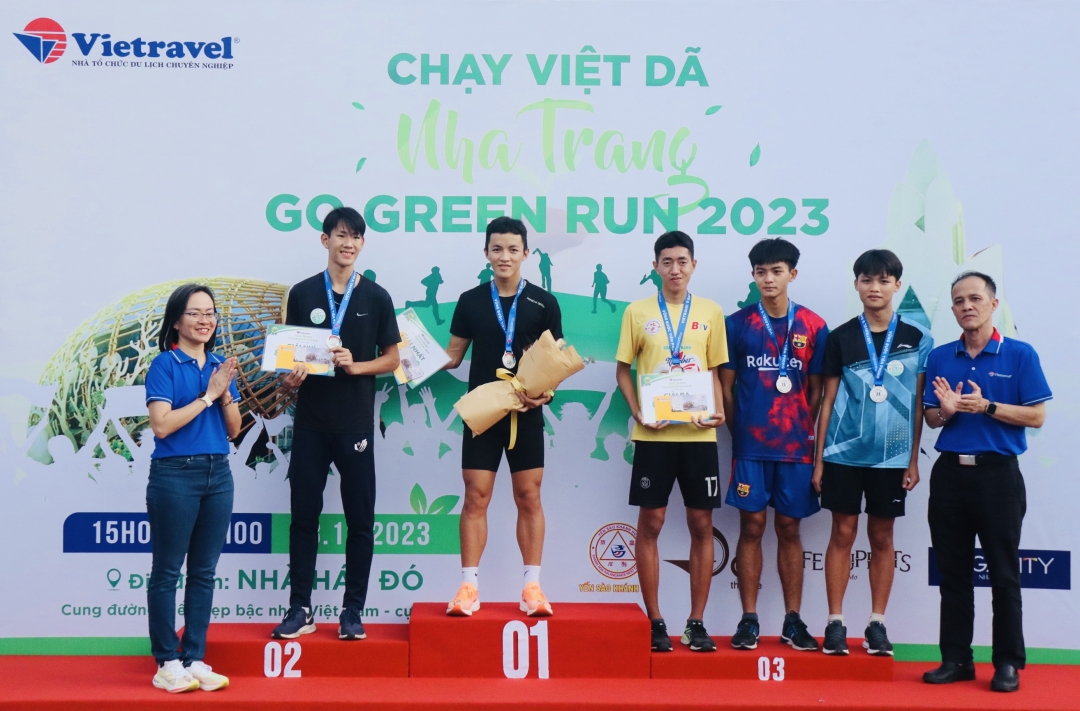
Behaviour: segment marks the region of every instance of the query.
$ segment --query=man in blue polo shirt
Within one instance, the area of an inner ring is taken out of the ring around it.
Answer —
[[[990,688],[996,691],[1016,691],[1019,686],[1018,670],[1025,666],[1018,550],[1027,496],[1016,456],[1026,451],[1025,427],[1040,428],[1045,420],[1045,402],[1053,397],[1035,351],[1028,343],[1002,337],[991,322],[998,303],[994,279],[980,272],[964,272],[952,283],[952,312],[963,331],[960,340],[933,349],[927,361],[923,416],[928,427],[942,429],[935,447],[940,453],[931,473],[928,519],[941,582],[940,633],[941,667],[923,674],[926,683],[947,683],[975,679],[972,648],[974,616],[973,576],[975,537],[979,538],[991,581],[993,600],[993,663],[996,669]]]

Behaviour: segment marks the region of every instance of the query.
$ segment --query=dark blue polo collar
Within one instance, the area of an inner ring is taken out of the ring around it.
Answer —
[[[174,348],[170,352],[177,362],[180,363],[195,362],[197,366],[197,359],[178,348]],[[212,352],[208,352],[206,353],[208,361],[215,364],[220,364],[224,362],[224,358]]]

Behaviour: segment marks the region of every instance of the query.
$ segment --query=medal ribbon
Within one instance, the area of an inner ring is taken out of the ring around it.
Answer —
[[[868,351],[875,387],[882,386],[885,369],[898,322],[898,313],[894,312],[890,321],[880,358],[876,352],[873,341],[872,335],[867,322],[863,314],[858,315],[864,338]]]
[[[672,323],[662,291],[658,295],[658,305],[667,334],[671,353],[670,363],[671,367],[681,366],[682,358],[682,352],[681,348],[686,324],[690,311],[692,296],[687,292],[682,308],[677,332],[673,331]]]
[[[340,310],[335,305],[334,294],[331,279],[329,274],[329,270],[324,270],[324,279],[329,305],[329,309],[331,320],[331,330],[333,335],[340,338],[340,330],[342,325],[347,311],[347,307],[355,287],[357,280],[355,271],[352,275],[341,300]]]
[[[757,304],[760,317],[768,334],[775,346],[779,357],[778,364],[779,378],[787,377],[787,371],[789,347],[791,340],[792,331],[796,306],[789,298],[789,304],[787,326],[787,330],[782,351],[771,322],[770,318],[761,301]]]
[[[525,388],[519,381],[514,373],[504,368],[499,368],[496,372],[497,379],[508,381],[516,392],[525,392]],[[507,449],[510,450],[514,448],[516,444],[518,421],[518,410],[513,408],[510,412],[510,437]]]
[[[495,312],[500,326],[506,335],[505,346],[505,352],[512,353],[512,346],[514,338],[518,300],[524,288],[526,281],[522,278],[519,282],[518,288],[509,312],[508,319],[504,318],[500,299],[494,278],[491,280],[490,285]]]

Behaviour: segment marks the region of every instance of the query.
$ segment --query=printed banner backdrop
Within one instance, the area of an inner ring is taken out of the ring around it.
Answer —
[[[1080,599],[1072,587],[1070,556],[1080,543],[1074,519],[1078,379],[1069,364],[1080,343],[1061,311],[1078,253],[1073,203],[1080,190],[1074,38],[1080,7],[1058,3],[465,3],[86,3],[14,1],[0,8],[0,99],[5,176],[0,247],[0,593],[2,642],[13,638],[144,637],[150,555],[144,496],[153,439],[147,425],[143,385],[165,299],[180,282],[202,280],[218,293],[226,352],[240,356],[246,430],[231,459],[237,494],[230,538],[218,569],[215,620],[276,620],[288,602],[290,402],[258,365],[265,328],[279,319],[287,287],[325,267],[317,226],[332,205],[361,209],[370,226],[359,268],[389,290],[399,310],[411,305],[444,344],[458,294],[486,280],[482,228],[496,214],[520,215],[530,228],[526,277],[558,295],[567,336],[589,364],[562,387],[547,414],[545,590],[553,601],[640,601],[634,553],[637,511],[626,504],[630,473],[629,410],[616,390],[614,354],[624,305],[655,293],[651,246],[657,235],[676,226],[696,238],[698,265],[690,289],[732,312],[757,300],[745,254],[761,237],[786,235],[804,251],[791,296],[836,326],[859,312],[850,266],[865,248],[890,247],[906,265],[898,308],[944,343],[959,335],[948,305],[949,280],[964,268],[988,271],[1000,284],[997,327],[1037,348],[1055,396],[1022,461],[1029,498],[1022,553],[1027,641],[1032,648],[1075,649],[1080,636]],[[406,623],[413,602],[447,600],[458,587],[461,422],[451,408],[466,387],[468,363],[411,392],[380,379],[376,548],[366,620]],[[925,514],[935,434],[926,433],[918,485],[896,527],[896,580],[887,617],[894,642],[928,644],[937,640],[938,596]],[[489,544],[479,573],[484,600],[513,600],[522,587],[513,502],[504,464],[491,507]],[[728,506],[716,512],[717,565],[705,622],[713,634],[732,634],[741,610],[733,567],[739,516]],[[689,613],[688,536],[676,491],[661,540],[661,607],[674,628]],[[336,619],[342,597],[345,529],[335,476],[327,490],[316,596],[319,620]],[[831,522],[826,511],[804,522],[804,617],[819,636],[826,616],[823,564]],[[845,609],[854,635],[868,614],[867,541],[859,534]],[[784,613],[770,531],[759,606],[765,633],[777,634]],[[990,644],[990,591],[979,587],[976,644]],[[730,460],[730,439],[720,434],[721,466]]]

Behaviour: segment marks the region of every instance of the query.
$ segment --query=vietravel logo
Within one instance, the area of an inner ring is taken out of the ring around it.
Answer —
[[[67,44],[67,37],[60,24],[50,18],[38,18],[29,22],[21,33],[14,33],[15,36],[30,53],[41,63],[46,64],[55,62],[63,55]]]
[[[117,67],[191,69],[230,69],[234,67],[235,52],[240,38],[228,36],[207,40],[163,38],[144,39],[142,35],[114,35],[109,32],[72,32],[71,43],[80,55],[71,59],[70,65],[84,67]],[[63,56],[69,44],[67,33],[58,22],[50,18],[37,18],[28,23],[22,32],[14,32],[15,36],[38,62],[44,64],[54,63]]]

